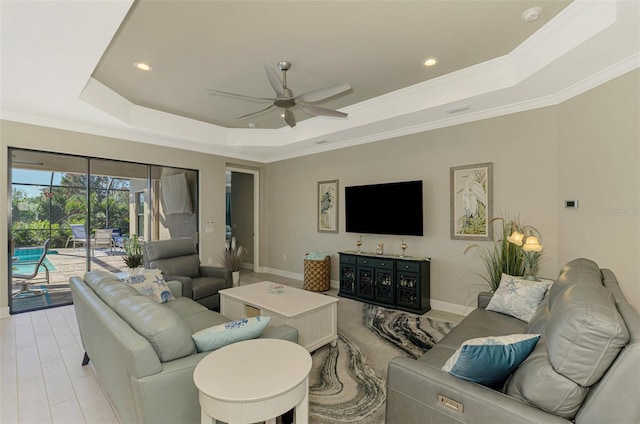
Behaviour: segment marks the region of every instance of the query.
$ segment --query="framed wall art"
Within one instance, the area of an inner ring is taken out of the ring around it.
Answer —
[[[493,163],[482,163],[450,168],[450,209],[451,219],[450,223],[451,239],[458,240],[492,240],[490,226],[493,210],[492,206],[493,200]]]
[[[338,180],[332,180],[328,181],[322,181],[318,182],[317,197],[317,224],[318,232],[338,233]]]

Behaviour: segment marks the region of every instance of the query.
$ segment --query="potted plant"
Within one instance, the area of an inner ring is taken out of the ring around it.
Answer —
[[[542,247],[539,243],[540,239],[540,232],[534,227],[521,224],[519,218],[507,219],[497,217],[489,222],[494,228],[494,234],[497,238],[489,246],[482,246],[475,244],[469,246],[465,249],[464,254],[471,250],[475,250],[482,261],[485,268],[485,274],[479,274],[488,284],[491,292],[495,292],[499,287],[501,279],[503,273],[513,276],[524,276],[529,279],[534,279],[538,261]]]
[[[141,267],[143,263],[142,245],[139,239],[136,235],[132,235],[129,237],[125,238],[124,243],[125,257],[124,255],[123,259],[128,268],[131,275],[135,274],[137,272],[137,268]]]
[[[241,246],[237,245],[235,237],[232,237],[230,244],[228,240],[225,243],[225,248],[221,256],[222,264],[225,268],[229,268],[232,272],[233,284],[235,286],[239,285],[239,267],[242,259],[247,255],[248,251],[247,249]]]

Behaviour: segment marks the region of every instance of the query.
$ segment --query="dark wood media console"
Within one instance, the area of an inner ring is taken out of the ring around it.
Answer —
[[[422,314],[430,310],[430,258],[406,257],[370,254],[347,251],[340,253],[340,285],[339,296],[346,297],[391,308]]]

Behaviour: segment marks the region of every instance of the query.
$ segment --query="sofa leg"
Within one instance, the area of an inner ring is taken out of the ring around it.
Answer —
[[[82,362],[82,366],[84,366],[88,364],[90,360],[90,359],[87,353],[85,351],[84,356]]]

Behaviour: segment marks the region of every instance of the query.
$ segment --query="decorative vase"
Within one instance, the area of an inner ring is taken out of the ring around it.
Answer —
[[[239,281],[240,273],[239,271],[233,271],[232,274],[233,287],[236,287],[240,285]]]
[[[142,267],[137,267],[135,268],[127,268],[127,273],[128,271],[129,276],[133,276],[139,274],[141,270],[145,269]]]
[[[384,252],[384,243],[380,242],[378,242],[377,245],[376,252],[378,255],[382,255]]]

